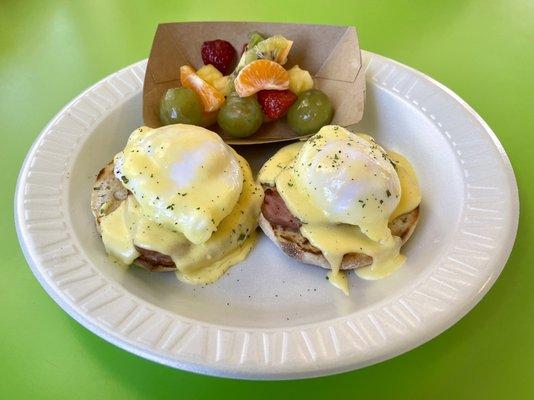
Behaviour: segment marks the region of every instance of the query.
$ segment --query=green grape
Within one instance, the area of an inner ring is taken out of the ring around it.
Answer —
[[[332,119],[334,111],[331,103],[327,95],[323,92],[317,89],[310,89],[300,94],[295,102],[289,109],[287,116],[288,123],[293,131],[300,135],[315,133],[322,127],[329,124]]]
[[[167,90],[160,103],[160,119],[163,125],[175,124],[179,123],[197,125],[201,124],[203,117],[203,113],[202,106],[196,94],[190,89],[183,87],[180,87]]]
[[[254,96],[240,98],[235,92],[230,94],[226,102],[220,110],[217,119],[218,124],[226,134],[236,137],[248,137],[257,131],[260,127],[264,118],[261,107]]]

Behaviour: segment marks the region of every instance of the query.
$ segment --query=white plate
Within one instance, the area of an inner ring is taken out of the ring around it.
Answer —
[[[357,129],[374,135],[378,142],[409,157],[417,171],[423,194],[419,227],[405,249],[408,258],[404,268],[385,280],[370,282],[350,276],[351,296],[347,297],[327,283],[324,270],[294,262],[282,254],[263,236],[246,261],[232,268],[223,279],[205,288],[180,284],[173,274],[152,274],[138,268],[124,269],[109,261],[94,226],[88,203],[95,175],[124,144],[130,132],[141,123],[141,93],[146,60],[108,76],[73,100],[46,126],[30,150],[20,174],[16,195],[16,222],[21,246],[35,275],[52,298],[77,321],[101,337],[130,352],[170,366],[206,374],[239,378],[284,379],[324,375],[358,368],[384,360],[418,346],[451,326],[471,309],[494,283],[509,256],[516,233],[519,209],[516,182],[508,158],[494,134],[481,118],[453,92],[421,73],[386,58],[365,51],[364,56],[367,73],[367,99],[365,117]],[[237,149],[257,168],[274,150],[275,145]]]

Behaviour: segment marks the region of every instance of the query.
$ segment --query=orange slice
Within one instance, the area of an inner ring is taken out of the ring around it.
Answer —
[[[215,111],[221,108],[225,100],[224,95],[208,83],[198,76],[193,68],[187,65],[185,65],[180,67],[180,78],[182,85],[194,91],[197,95],[202,103],[203,109],[207,113]]]
[[[273,61],[265,59],[261,59],[252,62],[244,67],[239,73],[235,80],[235,89],[240,97],[247,97],[261,90],[269,89],[274,90],[284,90],[289,88],[289,74],[281,65]]]

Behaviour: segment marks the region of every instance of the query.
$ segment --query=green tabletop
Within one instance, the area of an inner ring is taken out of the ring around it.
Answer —
[[[56,399],[189,398],[275,399],[288,397],[325,398],[338,395],[353,398],[487,398],[534,398],[534,233],[529,224],[534,222],[534,169],[530,163],[534,157],[534,3],[528,0],[418,1],[345,1],[239,0],[135,1],[129,0],[67,1],[1,0],[0,5],[0,122],[2,143],[0,159],[1,206],[0,229],[1,278],[0,283],[0,399],[45,398]],[[18,172],[29,147],[48,120],[68,101],[99,79],[148,55],[153,35],[158,22],[189,20],[249,20],[305,22],[356,25],[362,47],[420,69],[452,89],[476,109],[498,135],[514,166],[522,204],[520,225],[515,246],[507,265],[498,281],[476,308],[452,328],[426,344],[391,360],[357,371],[324,378],[282,382],[239,381],[201,376],[155,364],[114,347],[79,325],[48,297],[29,269],[19,247],[13,221],[13,195]]]

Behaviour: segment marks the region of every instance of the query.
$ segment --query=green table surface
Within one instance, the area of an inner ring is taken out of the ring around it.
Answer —
[[[534,158],[534,2],[525,0],[422,1],[255,1],[238,0],[138,1],[116,0],[82,1],[0,1],[0,135],[2,142],[0,160],[0,247],[2,276],[0,280],[0,399],[45,398],[56,399],[141,398],[199,398],[266,399],[292,397],[321,398],[338,395],[353,398],[463,398],[534,398],[534,233],[529,224],[534,222],[534,170],[530,163]],[[31,272],[20,250],[13,222],[13,195],[18,172],[28,149],[44,125],[67,102],[90,85],[118,69],[148,56],[153,34],[159,21],[246,20],[307,22],[355,25],[359,31],[361,46],[421,70],[451,88],[476,109],[498,135],[514,166],[522,204],[519,229],[514,250],[500,278],[481,302],[456,325],[429,342],[401,356],[364,369],[329,377],[295,381],[265,382],[241,381],[201,376],[155,364],[114,347],[79,325],[48,297]]]

